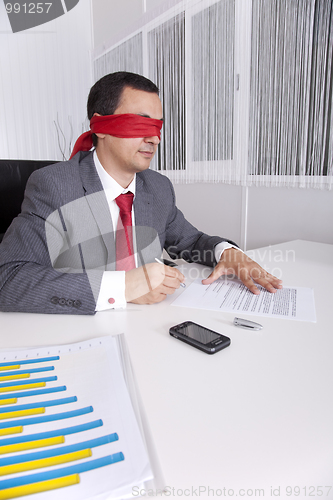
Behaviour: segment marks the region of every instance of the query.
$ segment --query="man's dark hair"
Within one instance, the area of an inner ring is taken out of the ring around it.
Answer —
[[[89,121],[95,113],[97,113],[104,116],[113,114],[119,105],[121,100],[122,93],[125,87],[130,87],[134,89],[159,94],[159,89],[153,82],[141,75],[122,71],[109,74],[103,77],[94,84],[89,93],[87,105],[87,113]],[[97,143],[97,138],[95,134],[93,134],[93,143],[95,147]]]

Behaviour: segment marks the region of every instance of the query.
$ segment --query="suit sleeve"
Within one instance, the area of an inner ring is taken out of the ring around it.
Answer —
[[[221,242],[227,242],[238,247],[236,243],[231,240],[217,236],[210,236],[200,231],[187,221],[181,211],[176,206],[174,189],[171,183],[169,182],[171,193],[172,204],[168,221],[166,233],[165,249],[172,259],[181,258],[188,262],[192,262],[214,267],[217,263],[215,257],[214,250],[216,245]]]
[[[61,216],[49,218],[50,214],[56,213],[57,209],[61,204],[61,195],[51,175],[47,172],[42,170],[34,172],[27,183],[26,192],[21,214],[13,221],[0,246],[0,311],[72,314],[95,314],[95,297],[98,292],[103,272],[98,270],[92,270],[85,272],[83,268],[69,269],[54,269],[53,257],[50,253],[47,241],[46,232],[54,243],[52,247],[54,252],[61,251],[66,242],[65,232],[61,222]]]

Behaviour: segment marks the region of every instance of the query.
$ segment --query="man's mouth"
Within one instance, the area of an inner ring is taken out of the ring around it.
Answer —
[[[139,153],[140,153],[144,156],[148,158],[151,158],[153,156],[154,152],[149,150],[140,150]]]

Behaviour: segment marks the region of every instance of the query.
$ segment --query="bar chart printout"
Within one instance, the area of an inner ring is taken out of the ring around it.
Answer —
[[[57,500],[73,500],[119,498],[130,495],[133,487],[153,478],[148,457],[124,379],[116,340],[112,337],[104,337],[80,343],[69,345],[0,352],[0,500],[25,496],[30,499]]]

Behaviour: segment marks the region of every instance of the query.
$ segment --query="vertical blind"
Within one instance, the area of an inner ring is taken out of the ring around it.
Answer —
[[[235,0],[222,0],[203,10],[193,16],[191,21],[192,25],[192,60],[193,148],[193,161],[199,161],[233,160],[234,87],[234,50],[235,28]]]
[[[185,105],[185,24],[184,12],[148,32],[149,68],[149,78],[159,86],[162,101],[163,117],[164,121],[167,125],[162,128],[161,143],[154,160],[153,167],[159,170],[181,170],[186,168],[186,143],[185,128],[186,124]]]
[[[117,71],[128,71],[140,74],[143,74],[143,59],[142,36],[141,32],[122,43],[112,50],[107,52],[96,60],[94,62],[94,75],[96,81],[105,75]]]
[[[332,101],[333,3],[329,0],[248,0],[246,15],[241,0],[182,0],[147,23],[129,39],[117,44],[95,61],[95,78],[116,70],[126,70],[141,73],[155,81],[160,88],[165,122],[159,152],[152,166],[177,181],[193,182],[198,181],[226,182],[247,185],[277,185],[323,187],[331,188],[333,179],[333,124]],[[239,41],[244,22],[250,34],[248,47]]]
[[[256,0],[253,4],[251,73],[249,174],[260,176],[259,183],[275,182],[292,185],[323,184],[333,172],[333,135],[332,90],[333,11],[332,2],[327,0]]]

